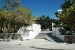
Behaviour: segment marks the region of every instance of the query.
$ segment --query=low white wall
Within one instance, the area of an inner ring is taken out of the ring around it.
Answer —
[[[52,36],[56,36],[56,29],[55,27],[52,31]]]
[[[63,41],[64,41],[64,36],[66,35],[60,35],[60,32],[57,30],[61,27],[56,27],[56,29],[55,27],[53,31],[52,29],[52,36],[55,36]]]
[[[66,35],[60,35],[59,38],[60,39],[63,41],[64,41],[64,36]]]
[[[38,35],[41,31],[41,25],[37,24],[32,24],[31,26],[23,27],[18,30],[17,34],[21,34],[22,40],[29,39],[34,39],[34,37]]]

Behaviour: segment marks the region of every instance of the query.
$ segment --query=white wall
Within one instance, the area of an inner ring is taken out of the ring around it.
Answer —
[[[53,31],[52,29],[52,36],[55,36],[63,41],[64,41],[64,35],[60,35],[60,32],[57,30],[61,27],[56,27],[56,29],[55,27]]]
[[[52,36],[56,36],[56,30],[55,27],[52,31]]]
[[[55,32],[56,32],[55,26],[54,28],[55,23],[52,23],[52,36],[56,36]]]
[[[31,26],[23,27],[18,30],[17,34],[21,34],[22,38],[22,40],[29,39],[34,39],[34,37],[38,35],[41,31],[41,25],[37,24],[32,24]]]

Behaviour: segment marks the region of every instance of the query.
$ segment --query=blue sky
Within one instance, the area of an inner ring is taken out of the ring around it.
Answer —
[[[56,18],[55,13],[56,12],[58,12],[56,11],[61,9],[60,5],[65,2],[63,1],[65,0],[22,0],[22,2],[21,2],[24,7],[27,7],[32,11],[32,15],[38,17],[43,16],[41,15],[50,16],[50,18],[56,19],[54,18]],[[0,7],[2,7],[3,1],[4,0],[0,0]]]
[[[23,6],[25,6],[32,10],[32,14],[37,17],[44,15],[48,16],[46,15],[48,15],[52,18],[57,18],[55,16],[55,12],[57,12],[57,10],[61,9],[60,5],[65,2],[63,1],[65,0],[22,0]]]

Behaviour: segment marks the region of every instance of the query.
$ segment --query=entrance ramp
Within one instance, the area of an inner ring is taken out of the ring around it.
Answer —
[[[46,38],[47,34],[51,34],[51,31],[42,31],[34,38],[37,39],[42,39]]]

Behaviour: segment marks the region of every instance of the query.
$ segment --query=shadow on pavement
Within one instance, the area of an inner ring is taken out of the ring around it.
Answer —
[[[47,50],[65,50],[63,49],[51,49],[45,48],[33,47],[29,47],[32,48],[36,49]]]
[[[37,39],[43,39],[47,40],[51,42],[63,43],[63,41],[58,38],[54,36],[52,36],[52,32],[47,32],[49,33],[46,32],[42,32],[44,33],[40,33],[34,38]]]
[[[53,42],[53,41],[59,43],[63,43],[65,41],[63,41],[58,38],[54,36],[52,36],[52,33],[48,33],[47,32],[46,37],[45,39]]]

